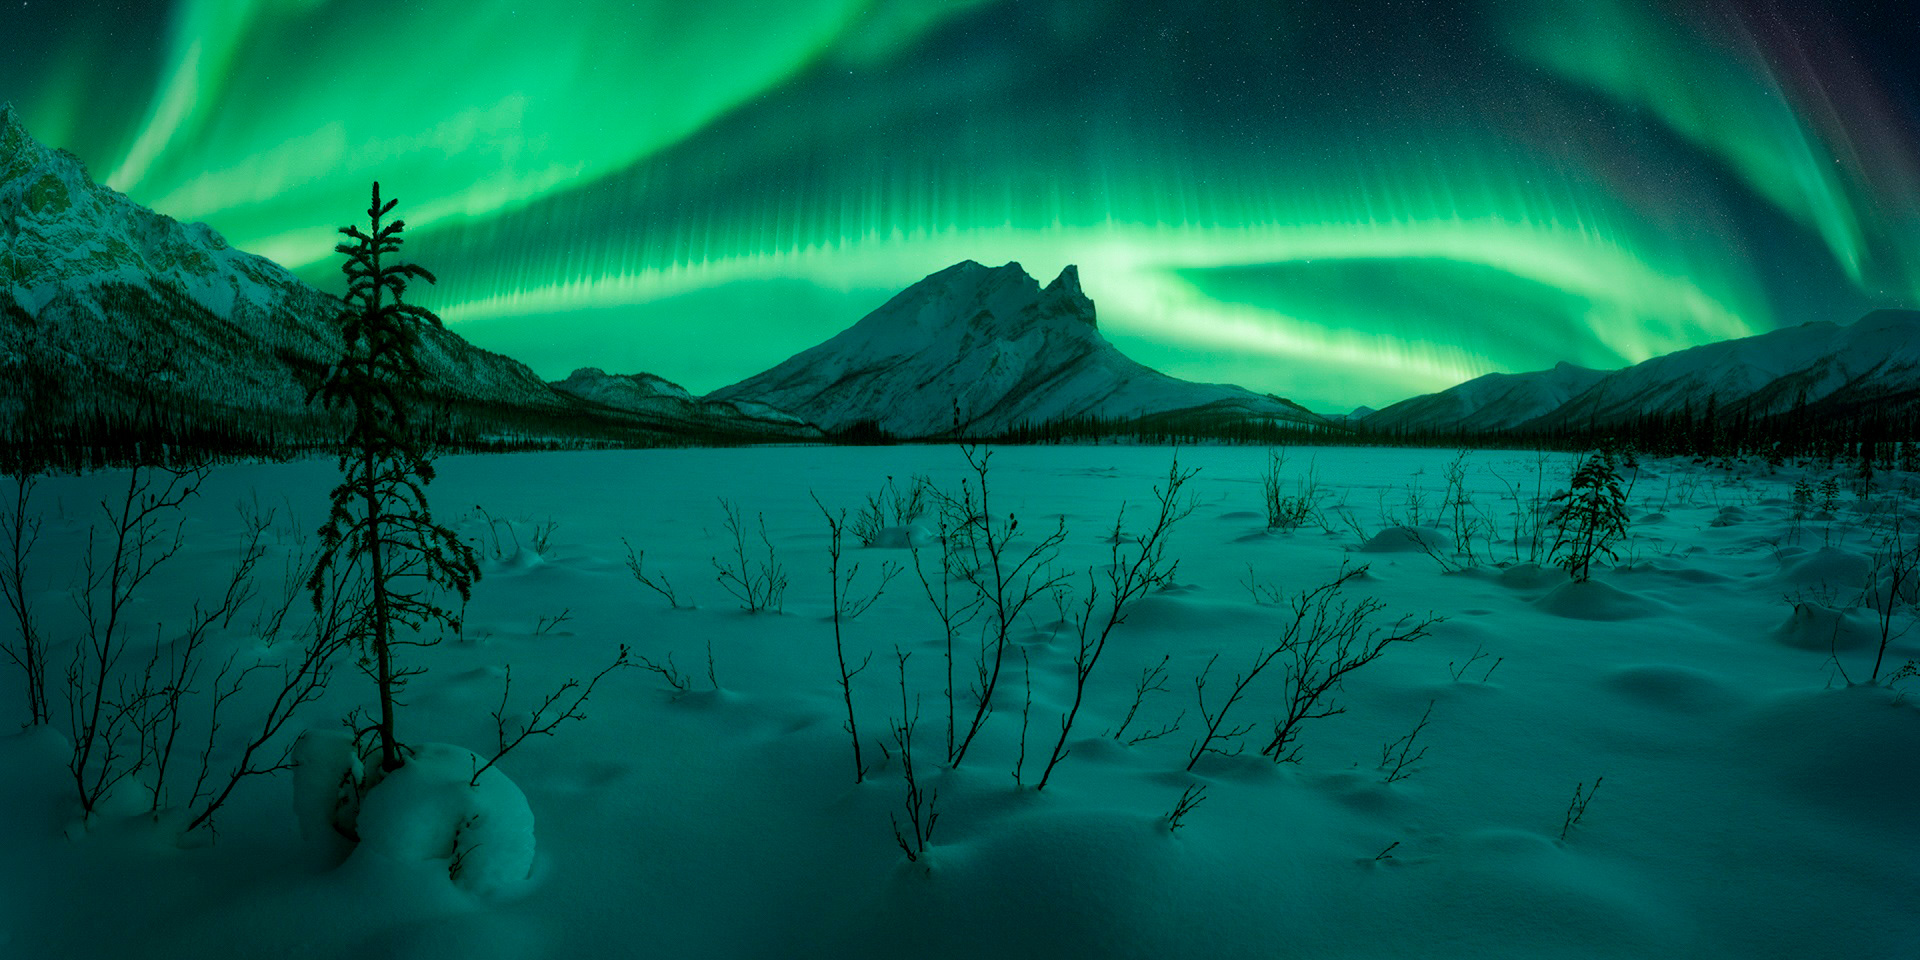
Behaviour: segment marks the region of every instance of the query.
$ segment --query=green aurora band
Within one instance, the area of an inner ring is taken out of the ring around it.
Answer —
[[[403,203],[413,254],[442,276],[427,302],[476,343],[520,358],[550,378],[582,365],[655,372],[703,391],[751,374],[837,331],[908,283],[958,260],[1019,261],[1042,279],[1076,262],[1109,336],[1134,357],[1182,377],[1239,382],[1326,410],[1387,402],[1496,370],[1539,369],[1561,360],[1609,368],[1690,345],[1920,300],[1920,180],[1911,107],[1841,51],[1848,38],[1817,10],[1789,31],[1720,3],[1500,0],[1420,15],[1390,3],[1367,25],[1304,3],[1219,4],[1211,21],[1154,3],[879,0],[757,2],[189,0],[145,11],[165,41],[122,55],[97,18],[45,24],[45,51],[0,71],[0,99],[14,99],[37,135],[77,152],[105,182],[164,213],[212,224],[234,242],[333,288],[333,231],[376,177]]]

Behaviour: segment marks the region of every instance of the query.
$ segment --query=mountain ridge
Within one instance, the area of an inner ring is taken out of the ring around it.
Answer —
[[[174,419],[234,432],[284,437],[291,431],[324,441],[332,415],[308,400],[342,350],[335,318],[345,306],[338,298],[311,287],[271,260],[238,250],[206,224],[176,222],[94,181],[77,157],[35,141],[11,104],[0,105],[0,240],[0,369],[32,367],[50,387],[33,402],[55,435],[84,423],[154,421],[163,406]],[[655,441],[691,431],[721,438],[783,432],[771,418],[756,417],[736,431],[717,407],[687,422],[590,403],[548,384],[517,360],[476,347],[450,329],[427,326],[416,349],[424,373],[416,391],[434,429],[481,439],[502,435]],[[0,385],[0,408],[18,421],[28,399],[12,386]]]
[[[708,394],[710,400],[761,402],[794,413],[832,432],[867,423],[895,437],[996,436],[1019,428],[1078,419],[1124,422],[1173,416],[1214,421],[1263,421],[1298,426],[1327,426],[1326,421],[1291,402],[1229,385],[1192,383],[1169,376],[1123,356],[1099,331],[1094,303],[1082,290],[1077,267],[1069,265],[1044,288],[1016,261],[995,268],[966,259],[926,276],[836,335],[763,372]]]
[[[1920,311],[1883,307],[1847,324],[1819,321],[1680,350],[1614,371],[1589,371],[1563,362],[1551,370],[1484,376],[1436,393],[1410,398],[1380,410],[1362,421],[1369,430],[1550,431],[1614,425],[1642,416],[1684,414],[1765,417],[1783,414],[1804,405],[1840,412],[1889,401],[1914,404],[1920,396]]]

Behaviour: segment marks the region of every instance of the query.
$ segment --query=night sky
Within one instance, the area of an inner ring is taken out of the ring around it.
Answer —
[[[1381,404],[1485,374],[1572,362],[1610,368],[1690,345],[1816,320],[1847,322],[1874,306],[1920,306],[1920,4],[1913,0],[1352,2],[1063,0],[698,0],[180,0],[174,3],[0,0],[0,90],[41,140],[75,151],[97,178],[166,214],[211,223],[237,246],[275,258],[326,289],[341,288],[331,232],[363,209],[370,179],[401,200],[413,256],[442,278],[423,298],[468,338],[557,378],[579,365],[658,373],[702,392],[757,372],[843,328],[908,283],[959,260],[1019,261],[1043,281],[1076,262],[1108,336],[1136,359],[1186,378],[1235,382],[1326,410]]]

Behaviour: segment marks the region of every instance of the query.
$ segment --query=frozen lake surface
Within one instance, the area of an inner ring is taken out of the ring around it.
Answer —
[[[1268,451],[1204,446],[1179,450],[1194,512],[1171,529],[1170,581],[1130,608],[1089,677],[1069,748],[1043,791],[1033,788],[1075,694],[1074,600],[1037,597],[1011,626],[994,708],[958,770],[947,759],[946,634],[903,546],[846,545],[869,589],[889,562],[905,566],[870,609],[842,625],[867,769],[856,785],[835,653],[826,522],[813,498],[852,517],[891,477],[896,491],[917,475],[956,495],[965,477],[954,446],[620,451],[445,457],[430,492],[436,515],[480,547],[483,574],[460,637],[402,654],[425,671],[404,694],[402,738],[491,754],[506,667],[513,667],[508,724],[565,680],[604,667],[621,645],[687,676],[675,691],[654,671],[611,675],[584,706],[585,719],[530,739],[499,768],[526,794],[538,843],[531,878],[479,895],[449,880],[449,860],[393,858],[303,839],[293,812],[291,776],[242,782],[213,843],[180,846],[146,815],[75,818],[64,737],[44,729],[0,737],[0,955],[66,957],[1909,957],[1920,947],[1920,706],[1866,679],[1879,646],[1880,619],[1867,602],[1895,518],[1918,541],[1914,499],[1893,492],[1912,477],[1879,477],[1874,497],[1795,503],[1794,484],[1835,470],[1647,460],[1625,474],[1633,523],[1591,583],[1571,584],[1535,538],[1538,500],[1566,489],[1574,457],[1480,450],[1464,457],[1461,492],[1447,493],[1452,450],[1293,448],[1280,472],[1281,493],[1318,492],[1304,526],[1270,531],[1263,494]],[[1360,565],[1341,596],[1383,604],[1371,623],[1441,617],[1428,634],[1349,674],[1331,700],[1345,711],[1305,722],[1287,764],[1259,756],[1283,703],[1280,665],[1255,678],[1223,729],[1249,725],[1243,754],[1208,753],[1186,769],[1205,726],[1194,679],[1218,711],[1236,677],[1284,636],[1290,599]],[[1137,535],[1174,453],[1165,447],[1011,447],[992,450],[989,512],[1017,515],[1016,555],[1065,522],[1053,569],[1083,595],[1090,571],[1103,582],[1116,510]],[[148,649],[224,586],[241,534],[240,501],[276,511],[260,571],[262,603],[319,520],[336,473],[330,461],[217,467],[188,505],[183,547],[134,604],[130,633]],[[54,644],[54,727],[65,732],[58,668],[65,667],[80,622],[69,597],[99,501],[125,474],[43,480],[35,508],[46,522],[29,576]],[[756,565],[769,547],[788,580],[778,612],[746,613],[715,578],[728,560],[722,499],[738,506]],[[890,819],[906,824],[899,749],[888,735],[916,703],[915,772],[938,806],[924,856],[909,862]],[[334,729],[373,687],[349,662],[291,728]],[[961,631],[955,713],[972,716],[982,621]],[[213,631],[219,659],[275,657],[249,629],[251,614]],[[1920,654],[1911,607],[1896,599],[1885,675]],[[881,543],[919,543],[921,563],[939,579],[938,509]],[[679,608],[635,582],[625,544],[671,583]],[[5,673],[0,709],[9,731],[24,716],[18,673]],[[1183,792],[1205,790],[1175,832],[1166,821]],[[1144,671],[1165,668],[1119,737]],[[1569,825],[1574,792],[1605,779]]]

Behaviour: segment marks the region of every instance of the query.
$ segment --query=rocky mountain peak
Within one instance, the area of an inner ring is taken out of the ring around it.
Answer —
[[[987,437],[1023,426],[1086,418],[1117,421],[1204,410],[1207,417],[1304,423],[1320,421],[1287,401],[1262,397],[1235,386],[1188,383],[1154,371],[1122,355],[1097,331],[1093,302],[1083,293],[1077,268],[1069,265],[1044,289],[1017,261],[992,268],[968,259],[918,281],[839,334],[758,375],[715,392],[709,399],[762,402],[790,411],[830,431],[867,423],[897,437],[928,437],[954,430],[954,409],[961,411],[961,432]]]
[[[1069,264],[1041,293],[1040,306],[1045,314],[1070,316],[1083,321],[1087,326],[1097,328],[1096,313],[1093,301],[1085,295],[1081,287],[1077,266]]]

